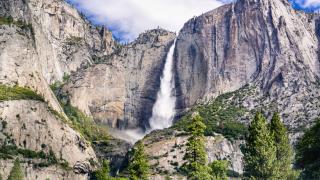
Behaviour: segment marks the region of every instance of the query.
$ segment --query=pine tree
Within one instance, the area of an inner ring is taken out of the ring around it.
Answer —
[[[24,178],[24,176],[21,168],[19,159],[16,159],[14,163],[14,165],[12,169],[11,170],[10,174],[8,178],[8,180],[23,180]]]
[[[136,148],[133,148],[132,154],[133,153],[128,169],[130,174],[130,179],[135,180],[146,180],[148,179],[149,171],[149,167],[148,163],[144,150],[144,146],[142,142],[140,140],[137,144]]]
[[[279,169],[279,173],[277,179],[281,180],[282,179],[286,179],[290,176],[292,176],[293,151],[289,141],[288,133],[286,128],[282,122],[281,122],[279,113],[275,113],[272,118],[270,125],[270,132],[272,136],[274,143],[276,147],[276,163],[273,165],[278,166],[275,168]]]
[[[306,131],[302,138],[298,143],[296,149],[297,154],[296,155],[296,162],[299,167],[303,170],[302,173],[302,178],[305,179],[320,179],[320,119],[318,119],[315,125]]]
[[[110,170],[109,167],[109,162],[105,160],[103,160],[102,164],[102,168],[99,170],[95,172],[95,176],[97,180],[111,180],[111,177],[109,177]]]
[[[248,130],[249,134],[246,140],[246,144],[243,150],[244,156],[245,167],[244,168],[244,176],[248,178],[259,179],[276,179],[278,171],[274,165],[276,161],[276,148],[273,142],[273,140],[268,129],[265,117],[261,113],[257,113],[254,119],[251,123]]]
[[[230,163],[229,161],[223,160],[217,160],[213,162],[210,165],[210,167],[212,171],[212,176],[213,176],[215,180],[225,180],[229,179],[227,177],[227,169]]]
[[[205,146],[204,141],[205,141],[204,132],[206,128],[206,127],[201,117],[198,113],[194,113],[192,118],[192,122],[188,128],[188,130],[191,134],[191,135],[188,139],[186,152],[185,157],[185,158],[188,162],[186,166],[187,166],[188,174],[189,179],[195,179],[204,180],[211,179],[210,170],[210,169],[207,165],[207,154],[205,150]]]

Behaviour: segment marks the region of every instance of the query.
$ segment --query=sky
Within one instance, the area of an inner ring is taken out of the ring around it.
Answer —
[[[139,34],[151,29],[159,27],[175,32],[178,32],[185,22],[194,17],[216,8],[226,3],[232,2],[234,0],[66,0],[83,13],[92,22],[97,25],[104,25],[110,29],[116,39],[122,42],[132,42]],[[307,11],[312,11],[320,9],[320,0],[289,0],[294,8]]]

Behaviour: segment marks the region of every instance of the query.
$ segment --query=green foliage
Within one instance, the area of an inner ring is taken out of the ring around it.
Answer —
[[[128,170],[130,174],[130,179],[135,180],[147,180],[149,174],[150,168],[148,164],[147,158],[144,151],[144,146],[142,142],[140,141],[139,141],[136,146],[136,147],[132,149],[132,156],[130,159]]]
[[[102,164],[102,168],[99,170],[95,172],[95,176],[96,180],[110,180],[111,178],[109,176],[110,170],[109,166],[109,162],[104,160],[103,160]]]
[[[12,17],[0,17],[0,25],[9,25],[13,23],[14,21]]]
[[[249,134],[246,140],[246,144],[243,149],[245,166],[244,167],[244,176],[248,178],[259,179],[276,179],[279,170],[277,168],[274,163],[276,162],[276,148],[274,144],[273,139],[268,129],[265,117],[261,113],[257,113],[254,119],[251,123],[249,127]]]
[[[279,169],[279,174],[277,174],[277,179],[287,179],[290,175],[291,177],[296,173],[291,172],[293,171],[291,167],[293,163],[293,151],[291,146],[290,143],[287,130],[283,123],[281,122],[279,113],[275,113],[272,118],[270,125],[270,132],[276,147],[276,163],[274,163],[274,166],[278,166],[277,169]]]
[[[16,159],[14,163],[14,164],[13,168],[12,168],[8,178],[8,180],[23,180],[24,178],[24,176],[21,168],[19,159]]]
[[[186,145],[187,146],[186,153],[184,159],[187,160],[187,164],[185,165],[187,170],[188,176],[191,179],[211,179],[210,170],[210,168],[206,166],[207,162],[207,154],[205,150],[205,146],[204,141],[205,141],[204,132],[206,128],[205,123],[204,125],[203,120],[201,117],[198,113],[194,113],[193,115],[191,124],[188,127],[188,131],[190,134],[190,136]]]
[[[62,82],[58,81],[54,82],[54,83],[50,85],[50,88],[53,89],[51,90],[55,92],[56,91],[60,89],[63,84]]]
[[[70,75],[65,73],[63,77],[63,82],[67,82],[70,78],[71,76]]]
[[[320,119],[318,119],[315,125],[306,131],[304,135],[298,143],[296,147],[296,162],[298,166],[298,167],[302,169],[302,171],[301,175],[302,179],[320,179]]]
[[[213,176],[215,180],[225,180],[229,179],[227,177],[227,169],[230,163],[229,161],[223,160],[217,160],[213,162],[209,165],[211,169],[212,175]]]
[[[16,145],[2,145],[0,148],[0,159],[13,159],[18,155],[22,156],[23,158],[34,159],[41,159],[42,161],[38,163],[34,163],[34,167],[47,167],[53,165],[58,165],[64,169],[69,169],[69,163],[63,160],[58,160],[55,155],[53,151],[50,149],[48,153],[46,153],[43,151],[42,150],[38,152],[27,149],[18,148]]]
[[[76,45],[80,45],[83,39],[81,37],[71,36],[66,39],[66,44],[72,46]]]
[[[97,141],[108,141],[110,138],[108,131],[106,127],[97,125],[92,118],[89,117],[78,109],[79,108],[74,107],[70,104],[69,100],[66,102],[62,101],[62,96],[61,98],[58,94],[57,97],[58,101],[59,99],[60,104],[70,121],[69,121],[63,116],[59,113],[52,109],[50,109],[52,113],[56,115],[59,118],[63,120],[67,123],[74,129],[76,130],[83,135],[84,138],[90,142]],[[51,89],[56,93],[70,77],[71,76],[65,74],[63,78],[63,82],[55,82],[54,84],[50,85]]]
[[[240,139],[244,137],[247,132],[246,126],[241,123],[237,121],[239,117],[244,116],[246,109],[231,100],[234,99],[241,99],[243,95],[242,95],[240,91],[237,91],[232,93],[227,93],[216,98],[214,101],[204,105],[200,105],[194,108],[191,112],[199,112],[200,116],[204,118],[204,122],[206,125],[205,136],[211,136],[215,133],[219,133],[223,135],[229,139]],[[189,113],[180,119],[174,126],[174,128],[187,131],[187,125],[191,123],[191,113]]]
[[[31,89],[22,87],[14,86],[12,87],[1,84],[0,85],[0,102],[3,101],[18,100],[22,99],[33,100],[44,101],[42,97],[33,91]]]
[[[31,33],[34,37],[34,33],[32,25],[25,22],[21,20],[16,20],[18,21],[14,20],[11,16],[6,17],[2,16],[0,16],[0,25],[14,25],[22,29],[26,30],[30,30]]]
[[[23,156],[25,158],[30,158],[34,159],[36,158],[41,159],[45,159],[46,157],[45,153],[42,151],[38,152],[32,151],[28,149],[23,149],[16,147],[18,146],[12,145],[2,145],[0,148],[0,159],[13,159],[14,157],[15,156],[19,154]]]
[[[107,128],[102,126],[97,125],[91,118],[87,116],[78,109],[77,108],[70,105],[70,103],[66,103],[66,104],[61,103],[62,106],[65,113],[71,121],[71,127],[78,131],[79,132],[84,136],[84,138],[91,142],[96,141],[108,141],[110,138]]]

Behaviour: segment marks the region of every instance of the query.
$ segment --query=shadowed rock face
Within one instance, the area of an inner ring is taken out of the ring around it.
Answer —
[[[160,29],[152,30],[140,35],[138,39],[131,44],[123,46],[116,52],[109,56],[104,57],[100,59],[99,63],[88,68],[75,73],[71,79],[63,88],[63,93],[69,97],[72,104],[94,118],[98,122],[122,129],[142,127],[143,128],[148,126],[148,120],[152,114],[152,107],[155,101],[157,92],[160,85],[160,78],[168,49],[173,42],[176,34]]]
[[[193,106],[198,102],[203,102],[224,93],[236,90],[247,84],[252,86],[258,92],[246,102],[252,109],[264,105],[276,104],[275,110],[280,110],[288,125],[297,126],[302,121],[310,121],[320,113],[317,109],[319,103],[317,99],[319,92],[318,78],[319,74],[319,43],[317,33],[319,36],[319,21],[314,16],[293,10],[289,3],[284,0],[240,0],[235,3],[226,5],[188,21],[180,32],[177,41],[175,59],[177,104],[177,110],[183,111]],[[304,106],[307,102],[308,106]]]

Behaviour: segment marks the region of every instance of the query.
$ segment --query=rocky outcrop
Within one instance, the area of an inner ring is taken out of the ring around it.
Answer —
[[[49,103],[52,108],[62,113],[60,106],[50,89],[48,84],[51,84],[57,81],[62,81],[68,74],[84,66],[92,64],[94,58],[111,53],[115,48],[115,43],[110,32],[104,28],[98,28],[94,27],[89,23],[73,8],[65,2],[60,0],[44,1],[35,0],[27,1],[20,0],[16,1],[6,0],[1,0],[0,18],[13,18],[13,21],[6,23],[0,25],[0,61],[1,65],[0,78],[0,82],[4,84],[16,84],[20,86],[28,86],[43,96]]]
[[[77,174],[71,171],[67,171],[60,168],[56,166],[47,167],[38,169],[33,167],[33,165],[28,163],[21,163],[21,166],[23,170],[24,178],[26,180],[47,180],[45,179],[56,180],[66,179],[75,180],[87,180],[89,175]],[[0,163],[0,171],[3,179],[7,179],[11,170],[13,166],[13,161],[11,160],[1,160]]]
[[[178,179],[179,176],[175,177],[175,175],[179,174],[179,168],[185,163],[184,156],[186,152],[186,145],[188,137],[185,133],[169,130],[165,130],[163,131],[157,131],[152,133],[143,139],[145,146],[145,151],[149,158],[149,163],[152,168],[153,179],[165,179],[165,176],[174,177],[174,179]],[[221,160],[225,159],[230,161],[231,165],[228,169],[237,174],[243,174],[243,168],[242,159],[243,155],[241,152],[240,147],[241,141],[231,142],[222,136],[218,134],[214,136],[206,137],[206,143],[205,141],[206,150],[208,154],[208,159],[209,163],[217,160]]]
[[[11,16],[16,20],[20,20],[32,27],[32,37],[34,41],[34,47],[37,54],[38,63],[42,69],[37,69],[44,77],[48,83],[52,83],[56,81],[61,81],[64,75],[76,70],[81,67],[93,63],[93,55],[100,54],[109,54],[114,51],[115,45],[110,32],[104,28],[98,28],[93,26],[82,17],[75,8],[72,7],[64,1],[56,0],[45,1],[39,0],[32,0],[28,1],[20,0],[16,1],[8,0],[2,0],[0,3],[1,7],[0,16],[8,17]]]
[[[1,122],[0,141],[1,147],[12,144],[18,148],[25,149],[36,152],[42,151],[48,154],[52,152],[55,157],[60,161],[67,162],[69,168],[73,169],[74,172],[82,174],[87,174],[97,168],[92,164],[97,162],[96,155],[89,143],[77,132],[76,132],[71,128],[61,119],[60,119],[58,114],[43,102],[26,100],[17,100],[15,101],[6,101],[0,103],[0,118]]]
[[[67,84],[63,87],[62,96],[67,96],[72,104],[87,114],[91,116],[98,122],[122,129],[127,128],[145,127],[148,126],[148,120],[151,116],[152,111],[152,107],[155,101],[157,92],[159,88],[160,77],[164,65],[166,54],[175,37],[175,34],[161,29],[155,29],[142,34],[132,43],[124,46],[117,52],[109,56],[101,58],[97,64],[93,66],[75,73]]]
[[[201,16],[192,19],[185,24],[177,39],[175,59],[177,97],[178,101],[177,108],[180,112],[190,108],[199,102],[205,102],[221,94],[236,90],[248,84],[257,92],[252,96],[248,95],[243,104],[249,109],[262,108],[267,111],[281,111],[285,123],[295,130],[310,123],[320,112],[318,108],[320,104],[319,99],[320,88],[319,83],[319,43],[316,30],[319,28],[314,16],[292,9],[288,1],[282,0],[239,0],[234,3],[218,8]]]

